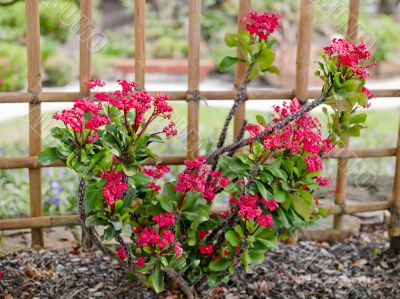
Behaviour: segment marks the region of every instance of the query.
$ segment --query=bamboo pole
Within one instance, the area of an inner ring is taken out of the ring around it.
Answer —
[[[134,22],[135,24],[135,76],[136,88],[139,90],[143,90],[145,87],[145,65],[146,61],[145,46],[146,43],[145,38],[145,20],[146,0],[135,0]]]
[[[39,0],[25,1],[26,31],[28,77],[28,90],[32,95],[32,100],[29,105],[29,148],[28,152],[30,156],[37,155],[41,150],[41,106],[37,95],[41,90],[41,72],[40,49],[40,31],[39,8]],[[41,169],[29,169],[30,212],[31,217],[38,217],[42,216]],[[39,228],[32,229],[32,247],[44,247],[43,230]]]
[[[234,141],[240,133],[243,122],[245,118],[245,102],[240,102],[234,116],[233,139]],[[239,6],[238,19],[238,33],[245,29],[244,25],[241,21],[246,14],[251,11],[251,0],[240,0]],[[237,89],[240,85],[246,72],[246,63],[237,63],[234,84]],[[242,57],[241,51],[237,48],[237,57]]]
[[[79,77],[80,85],[80,97],[89,96],[90,90],[86,84],[91,78],[91,52],[92,30],[92,0],[84,0],[80,2],[80,59],[79,61],[80,65]]]
[[[390,244],[391,248],[395,251],[400,251],[400,123],[399,126],[399,130],[397,142],[396,155],[396,165],[395,172],[393,189],[392,200],[390,208],[391,213],[389,229],[390,240]]]
[[[339,205],[344,204],[345,200],[346,193],[347,175],[347,161],[349,161],[346,158],[338,160],[337,169],[336,190],[335,199],[335,203]],[[359,10],[359,0],[350,0],[349,5],[348,30],[347,35],[349,42],[356,42],[357,37],[357,33]],[[343,220],[342,215],[334,216],[333,225],[333,229],[341,229]],[[342,138],[343,143],[342,147],[346,149],[349,145],[349,137]]]
[[[200,70],[200,51],[201,29],[201,0],[189,0],[189,28],[188,37],[189,41],[188,70],[188,116],[187,139],[187,158],[192,159],[198,156],[199,144],[199,99],[195,96],[199,93]]]
[[[370,149],[345,149],[338,149],[333,151],[329,154],[322,157],[328,159],[332,159],[345,158],[349,159],[364,158],[391,157],[396,156],[396,148]],[[66,167],[60,160],[49,165],[44,166],[39,163],[37,156],[32,156],[30,157],[22,157],[4,158],[0,158],[0,169],[10,169],[31,168],[54,167]],[[186,160],[187,156],[167,155],[169,156],[163,156],[157,163],[165,164],[170,165],[178,165],[183,164],[184,160]],[[146,160],[145,163],[147,165],[152,165],[156,163],[152,160]]]
[[[295,97],[295,93],[294,89],[270,89],[250,90],[247,92],[249,100],[286,100]],[[40,102],[58,103],[59,102],[72,102],[73,99],[80,96],[80,92],[39,92],[38,95]],[[0,104],[7,103],[28,103],[32,101],[33,95],[27,92],[0,92]],[[227,100],[231,101],[238,91],[235,90],[208,90],[198,92],[209,101],[220,100]],[[186,91],[156,91],[148,91],[154,96],[160,93],[164,93],[170,97],[172,101],[186,101],[190,94]],[[371,91],[375,93],[378,98],[395,98],[400,97],[400,89],[371,89]],[[320,96],[320,90],[314,89],[307,90],[308,99],[314,99]],[[381,101],[386,99],[378,99]]]
[[[50,227],[79,225],[79,215],[58,215],[56,216],[48,216],[34,217],[20,218],[4,219],[0,219],[0,230],[13,230],[31,228],[39,228]],[[366,212],[387,210],[389,207],[389,203],[385,201],[377,201],[375,202],[366,203],[348,204],[343,206],[337,205],[322,205],[321,207],[325,209],[328,214],[338,215],[341,214],[352,214]],[[217,210],[220,212],[222,210]]]
[[[298,33],[299,31],[298,38],[297,48],[296,63],[296,81],[295,96],[301,101],[305,101],[308,97],[308,84],[309,74],[310,58],[312,37],[313,27],[313,23],[314,7],[313,0],[302,0],[300,6],[300,19]]]

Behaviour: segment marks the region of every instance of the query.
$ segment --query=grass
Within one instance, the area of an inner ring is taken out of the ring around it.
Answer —
[[[44,210],[46,214],[68,213],[75,211],[75,199],[73,195],[75,193],[76,177],[72,172],[63,168],[44,168],[43,173],[43,194]],[[368,110],[367,127],[362,133],[361,137],[351,139],[351,148],[382,148],[395,147],[399,122],[399,113],[396,111]],[[29,213],[28,171],[24,169],[17,169],[13,170],[0,170],[0,184],[2,188],[0,195],[0,217],[7,217],[19,215],[25,215]],[[0,138],[0,157],[18,157],[27,155],[28,141],[28,123],[27,118],[15,118],[1,123]],[[213,107],[202,105],[200,111],[200,143],[201,153],[204,153],[214,145],[224,121],[228,110],[227,108]],[[175,110],[174,119],[178,126],[179,136],[168,141],[160,150],[154,149],[158,154],[168,154],[181,155],[186,153],[187,104],[174,103]],[[350,173],[357,174],[368,171],[374,175],[382,175],[393,176],[395,157],[385,158],[353,159],[349,162]],[[48,142],[49,129],[56,124],[51,118],[52,113],[47,112],[43,114],[42,131],[44,147]],[[326,175],[334,178],[336,171],[336,161],[332,159],[326,162]],[[256,114],[262,114],[270,120],[270,115],[266,112],[250,110],[245,113],[249,122],[254,122]],[[232,141],[232,126],[230,125],[227,142]],[[317,112],[316,116],[323,120],[323,115]]]

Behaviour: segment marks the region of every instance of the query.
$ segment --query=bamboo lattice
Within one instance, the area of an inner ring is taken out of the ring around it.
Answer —
[[[48,227],[75,225],[79,223],[78,215],[42,216],[41,169],[37,156],[41,149],[41,102],[69,102],[76,97],[89,95],[89,91],[85,84],[91,77],[92,0],[81,0],[80,37],[79,92],[41,92],[39,0],[30,0],[26,2],[26,32],[28,67],[28,87],[26,92],[0,92],[0,103],[29,103],[29,157],[0,158],[0,169],[8,169],[25,168],[29,169],[29,182],[31,214],[26,218],[0,219],[0,230],[32,228],[32,246],[43,246],[43,228]],[[347,147],[336,150],[325,158],[338,158],[337,192],[334,204],[325,207],[328,213],[335,215],[334,228],[340,228],[342,215],[355,213],[390,209],[392,213],[390,232],[391,239],[400,241],[400,139],[398,139],[397,148],[351,150]],[[237,64],[234,89],[227,91],[199,91],[200,71],[201,9],[201,0],[189,0],[189,22],[188,87],[188,91],[151,91],[152,94],[165,93],[174,101],[188,101],[187,154],[184,156],[167,156],[162,158],[162,163],[171,165],[182,164],[185,159],[197,157],[199,148],[199,103],[200,95],[208,100],[232,100],[236,92],[235,88],[240,84],[245,72],[244,65]],[[345,204],[346,170],[347,160],[352,158],[389,157],[396,156],[396,168],[392,202],[374,202],[358,204]],[[247,98],[253,100],[283,100],[297,97],[302,100],[318,97],[320,90],[309,90],[308,85],[308,76],[310,68],[310,56],[313,22],[313,0],[301,0],[296,65],[296,89],[276,89],[248,90]],[[145,47],[145,30],[146,0],[135,0],[134,12],[135,30],[135,79],[138,91],[145,88],[145,66],[146,62]],[[354,42],[357,38],[357,29],[360,0],[349,0],[348,39]],[[245,116],[245,101],[239,106],[234,119],[234,136],[238,135]],[[251,0],[239,0],[238,21],[251,10]],[[371,90],[379,97],[400,97],[400,89]],[[54,163],[48,167],[63,167],[62,163]],[[242,25],[238,22],[238,30],[243,30]]]

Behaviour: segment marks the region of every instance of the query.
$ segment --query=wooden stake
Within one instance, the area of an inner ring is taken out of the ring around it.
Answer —
[[[195,96],[199,93],[200,70],[200,51],[201,29],[201,0],[189,0],[189,29],[188,36],[189,40],[188,71],[188,117],[187,140],[187,155],[188,159],[193,159],[198,155],[199,145],[199,99]]]
[[[81,0],[80,3],[80,60],[79,59],[80,67],[79,75],[80,87],[80,97],[89,96],[90,90],[86,84],[91,78],[91,52],[92,30],[92,0]]]
[[[397,142],[396,157],[396,164],[394,181],[393,190],[392,200],[390,209],[391,213],[389,230],[390,240],[390,245],[393,250],[399,252],[400,250],[400,123],[399,126],[399,130]]]
[[[145,65],[146,61],[145,46],[146,43],[145,38],[145,20],[146,0],[135,0],[134,23],[135,21],[135,75],[136,89],[141,90],[145,89]]]
[[[38,155],[41,150],[41,106],[39,101],[38,94],[41,90],[41,72],[40,49],[40,31],[39,8],[39,0],[32,0],[30,1],[25,1],[26,29],[27,56],[28,68],[28,92],[32,93],[33,97],[29,107],[29,156]],[[42,217],[41,169],[29,169],[30,212],[32,217]],[[32,247],[44,247],[43,230],[39,228],[37,229],[32,229]]]
[[[239,105],[235,114],[234,121],[233,140],[235,140],[240,133],[241,129],[245,116],[245,102],[241,102]],[[251,11],[251,0],[240,0],[238,18],[238,32],[242,32],[245,28],[244,24],[240,22],[246,14]],[[235,79],[234,83],[236,88],[239,88],[240,85],[246,72],[246,64],[242,63],[238,63],[236,67]],[[242,57],[241,53],[239,49],[237,49],[237,56]]]
[[[295,95],[299,100],[303,101],[308,99],[308,84],[309,74],[310,58],[312,37],[313,27],[313,21],[314,7],[313,0],[302,0],[300,6],[300,16],[298,41],[297,45],[296,66],[296,84]]]
[[[346,193],[347,175],[347,163],[348,159],[339,159],[337,166],[336,192],[335,197],[335,203],[340,205],[344,204],[345,200]],[[348,31],[347,33],[348,41],[355,43],[357,38],[357,33],[359,10],[359,0],[350,0],[349,5]],[[334,217],[333,224],[333,229],[341,229],[343,219],[341,215],[339,215]],[[342,138],[343,143],[342,147],[347,148],[349,144],[349,137]]]

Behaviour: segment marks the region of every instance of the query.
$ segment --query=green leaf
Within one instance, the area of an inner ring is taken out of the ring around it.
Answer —
[[[281,75],[281,73],[278,67],[274,66],[271,66],[267,68],[266,71],[270,73],[273,73],[277,75]]]
[[[60,159],[58,155],[57,150],[56,148],[50,147],[52,148],[47,148],[43,150],[39,153],[38,157],[40,164],[45,165],[43,166],[48,165]]]
[[[310,218],[312,211],[313,213],[314,208],[313,204],[309,204],[299,198],[294,198],[294,200],[292,202],[294,210],[304,219],[307,220]]]
[[[164,289],[164,278],[163,273],[159,264],[160,263],[156,263],[154,267],[151,276],[152,274],[152,284],[156,293],[159,293],[163,291]]]
[[[261,125],[265,125],[267,123],[265,119],[262,115],[256,115],[256,119],[257,123]]]
[[[163,209],[168,212],[172,212],[173,210],[173,203],[175,198],[176,200],[176,194],[178,194],[174,191],[174,187],[172,183],[170,182],[166,182],[163,187],[163,191],[161,195],[160,204]]]
[[[233,246],[237,247],[241,245],[241,241],[239,237],[238,237],[236,232],[232,230],[230,230],[225,233],[225,239]]]
[[[353,115],[350,122],[352,124],[362,124],[366,122],[367,114],[365,113],[358,113],[360,114]]]
[[[132,229],[131,225],[126,223],[126,224],[123,225],[122,229],[122,233],[126,238],[130,238],[132,234]]]
[[[313,201],[313,196],[310,192],[306,190],[301,189],[299,190],[298,191],[302,199],[304,199],[307,204],[311,204]]]
[[[361,81],[356,79],[351,79],[346,81],[342,84],[342,88],[346,90],[347,91],[355,91],[359,90],[359,88]]]
[[[113,219],[109,220],[110,224],[111,222],[113,226],[116,231],[118,231],[122,229],[123,225],[123,224],[122,220],[118,217],[114,217]]]
[[[275,53],[270,49],[266,48],[264,49],[263,49],[257,61],[258,61],[260,69],[263,71],[267,70],[272,64],[275,58]]]
[[[240,225],[236,225],[234,228],[234,229],[240,236],[242,238],[245,236],[244,233],[243,229]]]
[[[281,203],[285,201],[286,199],[286,192],[284,191],[280,188],[275,188],[273,194],[273,198],[279,203]]]
[[[219,70],[221,71],[225,71],[237,63],[243,60],[240,60],[242,59],[235,57],[227,56],[223,58],[219,64]]]
[[[256,185],[258,190],[262,196],[264,198],[268,200],[268,199],[272,198],[272,195],[265,187],[261,182],[255,180],[254,182]]]
[[[222,258],[215,260],[211,262],[210,262],[209,266],[210,270],[214,271],[215,272],[220,272],[226,270],[232,262],[230,260]]]
[[[258,62],[255,62],[250,71],[247,79],[251,81],[252,80],[253,80],[259,76],[263,75],[263,72]]]
[[[281,169],[272,165],[267,165],[263,168],[267,170],[274,176],[280,178],[285,181],[287,180],[287,174]]]
[[[229,47],[233,47],[237,46],[238,42],[238,36],[237,34],[227,33],[225,36],[225,44]]]

